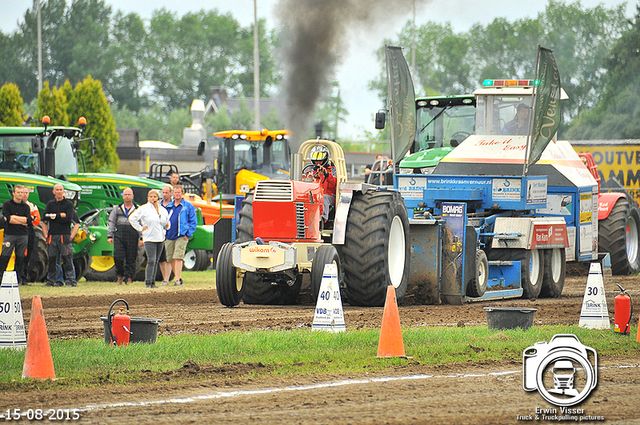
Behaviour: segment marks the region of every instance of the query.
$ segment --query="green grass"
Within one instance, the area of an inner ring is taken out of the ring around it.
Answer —
[[[413,359],[398,358],[388,359],[376,359],[379,330],[349,330],[343,333],[333,334],[302,329],[287,331],[255,331],[243,333],[233,331],[209,336],[182,335],[172,336],[160,336],[155,344],[132,344],[127,347],[109,347],[102,339],[54,340],[50,342],[58,381],[43,385],[64,386],[91,386],[106,383],[133,383],[147,381],[150,374],[180,369],[188,360],[201,365],[221,366],[236,363],[261,363],[265,368],[248,368],[247,377],[268,374],[287,376],[350,374],[368,372],[384,372],[390,368],[411,364],[435,365],[495,361],[505,363],[503,368],[513,368],[513,362],[521,362],[523,349],[539,341],[549,341],[553,335],[561,333],[576,334],[582,343],[595,349],[600,360],[618,356],[640,356],[640,344],[635,341],[635,337],[622,337],[610,331],[587,330],[574,326],[535,326],[528,330],[491,331],[484,326],[459,328],[423,327],[402,329],[406,354]],[[43,384],[20,380],[24,358],[24,351],[0,350],[0,390],[42,388]]]
[[[47,287],[42,283],[36,283],[29,286],[20,286],[20,294],[22,299],[29,299],[36,295],[45,296],[64,296],[75,295],[79,296],[84,295],[111,295],[115,294],[124,295],[131,293],[144,292],[150,291],[145,286],[144,282],[134,282],[133,285],[116,285],[115,282],[88,282],[83,278],[78,283],[78,287]],[[195,272],[183,272],[182,275],[185,284],[181,290],[188,289],[215,289],[215,269]],[[159,286],[158,290],[168,290],[169,287],[165,287]]]

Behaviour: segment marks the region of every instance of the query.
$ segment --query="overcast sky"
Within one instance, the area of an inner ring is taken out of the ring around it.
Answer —
[[[349,113],[346,124],[341,124],[339,131],[341,138],[347,139],[354,138],[364,130],[373,131],[373,115],[382,106],[375,95],[367,90],[368,82],[378,76],[379,68],[374,53],[384,38],[393,38],[407,20],[413,18],[410,14],[396,22],[389,22],[364,36],[355,35],[350,47],[337,71],[341,90],[341,96]],[[450,22],[456,31],[466,31],[475,23],[487,24],[498,17],[506,17],[510,20],[535,16],[545,8],[547,0],[530,0],[526,2],[511,0],[484,0],[472,2],[468,0],[432,0],[416,10],[416,25],[429,21]],[[230,12],[245,28],[252,24],[254,17],[254,0],[190,0],[186,1],[164,0],[104,0],[111,6],[113,11],[135,12],[143,18],[150,18],[152,11],[163,7],[181,16],[188,12],[195,12],[202,9],[217,9],[223,13]],[[17,29],[18,23],[23,21],[25,11],[32,6],[33,0],[0,0],[1,9],[0,18],[0,28],[6,34]],[[258,17],[266,19],[272,29],[277,23],[275,7],[279,0],[258,0]],[[637,3],[617,0],[581,0],[582,7],[593,7],[601,3],[609,8],[623,3],[627,4],[627,16],[633,16]],[[388,4],[394,5],[392,0]]]

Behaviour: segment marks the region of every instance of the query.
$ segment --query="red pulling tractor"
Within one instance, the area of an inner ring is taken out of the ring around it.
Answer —
[[[292,304],[296,302],[302,285],[303,274],[310,273],[312,293],[317,298],[325,264],[334,263],[337,267],[346,299],[351,305],[384,306],[387,285],[395,286],[397,301],[401,302],[407,290],[410,257],[409,224],[406,207],[400,193],[361,183],[348,183],[343,150],[337,143],[318,139],[303,142],[293,160],[291,180],[267,180],[258,182],[253,192],[249,193],[243,203],[237,228],[236,243],[226,243],[218,254],[216,284],[219,300],[225,306],[235,306],[242,301],[246,304]],[[322,224],[321,214],[323,195],[320,183],[303,181],[304,171],[313,166],[309,155],[312,148],[318,144],[326,145],[337,172],[336,208],[331,213],[327,225]]]

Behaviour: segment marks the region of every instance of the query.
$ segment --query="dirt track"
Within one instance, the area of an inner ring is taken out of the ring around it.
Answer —
[[[242,305],[230,309],[219,304],[215,290],[191,290],[187,288],[162,287],[149,293],[139,282],[135,284],[141,287],[139,292],[125,297],[130,306],[132,316],[163,319],[159,327],[159,335],[167,335],[178,333],[214,333],[231,329],[242,331],[268,329],[287,329],[312,326],[314,306],[310,303],[293,306],[268,306]],[[507,306],[536,307],[535,325],[577,324],[583,299],[586,277],[568,277],[561,297],[557,299],[542,299],[532,300],[516,299],[467,304],[460,306],[438,305],[408,305],[399,307],[402,326],[437,326],[476,325],[486,323],[485,306]],[[67,297],[63,296],[42,298],[50,338],[63,338],[104,337],[100,316],[106,316],[109,306],[115,299],[113,295],[94,295],[96,296]],[[346,328],[379,328],[384,308],[363,308],[344,305]],[[615,276],[604,279],[607,302],[611,317],[613,317],[614,297],[619,292],[616,283],[620,283],[634,298],[640,299],[640,278]],[[23,299],[25,322],[29,319],[31,299]],[[412,300],[406,299],[405,305]]]
[[[90,391],[32,391],[24,394],[0,394],[0,409],[15,408],[57,407],[82,408],[90,405],[99,406],[82,412],[80,423],[222,423],[226,422],[253,423],[516,423],[516,415],[535,415],[535,408],[552,409],[537,392],[529,393],[522,390],[522,363],[491,363],[433,367],[410,362],[384,376],[412,376],[411,379],[375,381],[382,376],[373,374],[297,379],[274,378],[253,380],[240,377],[246,372],[261,365],[232,365],[222,368],[187,363],[181,370],[163,374],[150,374],[147,384],[123,387],[108,385]],[[158,333],[165,335],[180,333],[212,333],[233,330],[287,329],[310,326],[313,319],[313,304],[281,307],[243,305],[229,310],[219,304],[214,290],[165,287],[151,293],[141,287],[140,294],[126,295],[134,317],[162,318]],[[507,300],[456,306],[432,305],[400,306],[400,318],[403,326],[460,326],[486,323],[485,305],[536,307],[535,324],[577,324],[587,277],[572,277],[568,279],[560,299]],[[640,349],[638,355],[630,358],[602,359],[598,389],[579,407],[585,409],[584,414],[604,417],[607,423],[640,423],[636,397],[640,383]],[[47,297],[43,302],[50,338],[103,338],[101,321],[114,297],[110,296]],[[380,327],[383,309],[351,307],[346,305],[344,309],[347,328]],[[640,277],[605,277],[608,308],[612,317],[617,282],[626,288],[634,299],[640,299]],[[328,387],[301,389],[301,385],[342,382]],[[124,401],[137,402],[130,406],[111,407],[105,404]],[[30,300],[24,299],[25,323],[29,320]],[[166,399],[188,396],[193,398],[170,402]],[[187,378],[195,374],[207,378],[194,380]],[[621,370],[614,365],[633,366]],[[489,374],[501,371],[506,374]]]

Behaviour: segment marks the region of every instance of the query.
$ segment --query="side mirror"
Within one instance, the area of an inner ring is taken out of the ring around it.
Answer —
[[[43,139],[40,137],[36,137],[31,140],[31,149],[33,153],[40,153],[43,151],[44,145]]]
[[[197,156],[203,156],[206,146],[207,139],[204,139],[200,141],[200,142],[197,149]]]
[[[375,116],[375,129],[380,130],[385,129],[386,115],[384,111],[378,111]]]

